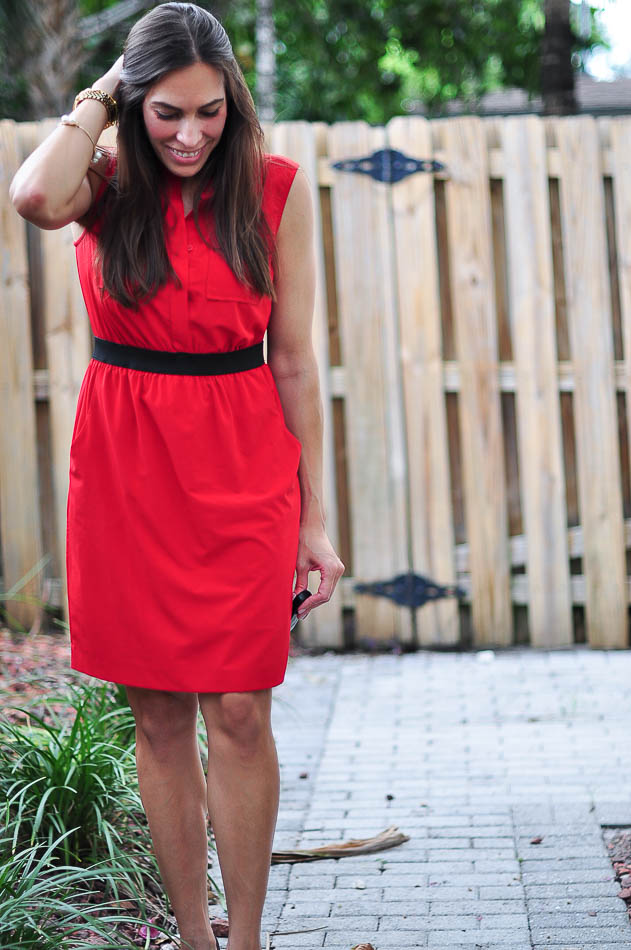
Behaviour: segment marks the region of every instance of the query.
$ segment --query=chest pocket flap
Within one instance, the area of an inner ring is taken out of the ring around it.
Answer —
[[[246,302],[252,304],[260,303],[263,298],[238,279],[220,252],[210,250],[207,255],[208,259],[206,281],[206,295],[208,299]]]

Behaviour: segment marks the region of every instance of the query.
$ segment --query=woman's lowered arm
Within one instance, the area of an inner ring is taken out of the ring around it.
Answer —
[[[287,426],[300,442],[302,447],[298,476],[300,484],[301,500],[300,527],[295,594],[306,588],[309,571],[319,571],[321,575],[319,590],[301,606],[300,616],[304,616],[320,604],[329,600],[345,568],[332,546],[325,529],[326,515],[323,494],[323,418],[318,369],[312,343],[312,326],[315,290],[314,222],[310,186],[303,172],[298,169],[287,199],[277,237],[278,266],[275,282],[277,298],[273,305],[268,330],[267,358],[277,386]]]

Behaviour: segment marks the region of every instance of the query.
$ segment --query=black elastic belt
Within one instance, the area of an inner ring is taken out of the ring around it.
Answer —
[[[99,361],[132,369],[160,373],[184,375],[218,375],[252,369],[264,364],[262,341],[249,347],[225,352],[190,353],[155,350],[112,342],[95,337],[92,357]]]

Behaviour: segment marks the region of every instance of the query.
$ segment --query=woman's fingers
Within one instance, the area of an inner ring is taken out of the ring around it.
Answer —
[[[344,574],[345,566],[335,552],[325,532],[320,529],[316,532],[305,529],[300,535],[297,565],[297,577],[296,590],[304,589],[307,585],[307,578],[310,571],[320,573],[320,580],[318,590],[302,604],[297,614],[301,618],[306,617],[310,611],[330,599],[340,578]]]
[[[122,53],[112,66],[110,70],[115,77],[120,80],[120,75],[122,71],[123,67],[123,61],[124,57]]]
[[[115,97],[117,93],[123,67],[123,55],[121,55],[109,69],[109,70],[93,83],[92,88],[101,89],[107,92]]]
[[[333,593],[338,582],[344,571],[344,566],[340,560],[336,558],[336,563],[327,564],[314,568],[314,570],[320,570],[321,578],[318,589],[299,609],[298,614],[301,618],[306,616],[310,611],[321,604],[329,601]]]

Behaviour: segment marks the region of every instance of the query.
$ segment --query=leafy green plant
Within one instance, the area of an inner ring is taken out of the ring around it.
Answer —
[[[106,890],[134,892],[134,883],[126,868],[102,862],[89,868],[54,865],[55,855],[63,851],[63,839],[72,833],[68,832],[46,845],[30,845],[15,853],[0,866],[0,946],[5,950],[82,950],[94,946],[93,936],[99,937],[99,945],[114,950],[130,950],[138,945],[137,940],[128,939],[116,932],[121,925],[129,924],[134,935],[146,935],[145,946],[149,948],[151,932],[170,933],[163,925],[124,912],[131,903],[97,899],[106,881],[110,886]],[[11,840],[0,839],[0,852],[5,852]]]
[[[0,947],[77,948],[95,946],[89,935],[98,935],[101,947],[138,947],[138,941],[111,937],[116,925],[128,923],[136,936],[145,930],[149,942],[151,930],[165,930],[154,921],[166,917],[168,905],[152,850],[133,769],[133,716],[124,696],[106,682],[96,687],[87,683],[71,685],[63,695],[49,695],[44,705],[46,718],[32,711],[36,701],[12,709],[25,717],[21,722],[0,721],[0,791],[4,829],[0,841]],[[129,916],[129,908],[153,912],[150,929],[144,920]]]
[[[123,832],[139,826],[143,810],[134,779],[134,755],[129,739],[133,724],[132,712],[112,703],[105,683],[97,689],[71,685],[66,700],[74,716],[66,718],[49,706],[48,721],[24,707],[18,707],[28,719],[25,723],[0,722],[0,792],[4,806],[6,827],[11,829],[13,846],[60,840],[60,856],[66,862],[94,862],[106,852],[111,859],[119,856]]]
[[[23,722],[0,721],[0,801],[4,802],[0,817],[4,819],[4,841],[0,841],[0,889],[5,865],[13,863],[15,850],[45,845],[51,868],[63,861],[66,866],[78,865],[91,871],[103,857],[124,875],[125,887],[122,894],[117,890],[119,878],[106,872],[100,879],[100,891],[117,899],[130,897],[143,907],[150,907],[156,920],[168,913],[169,903],[161,880],[137,786],[134,756],[135,723],[124,685],[84,682],[67,685],[63,693],[48,694],[43,704],[40,697],[11,710],[22,714]],[[218,898],[222,892],[209,873],[209,883]]]

